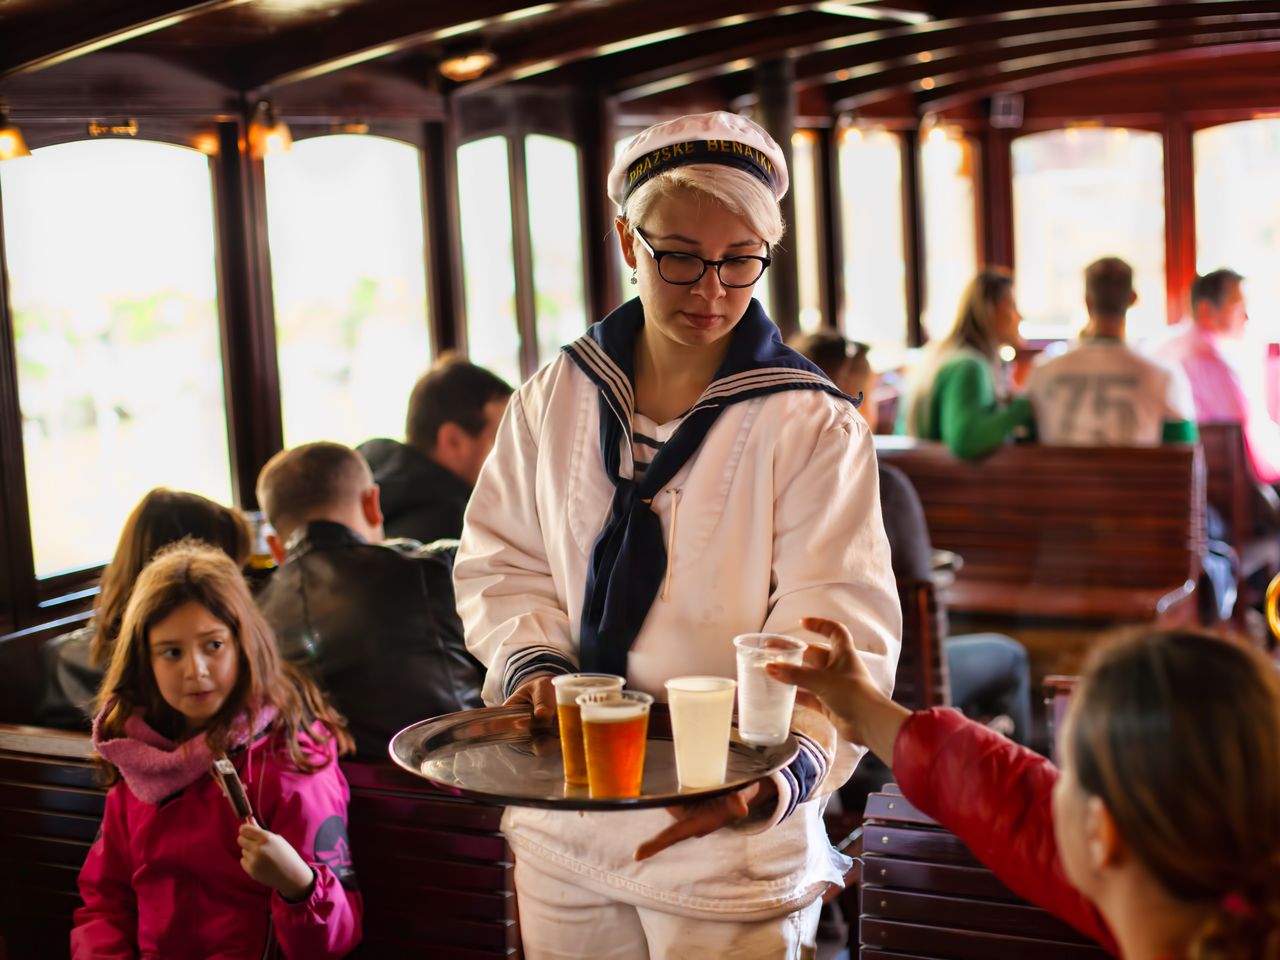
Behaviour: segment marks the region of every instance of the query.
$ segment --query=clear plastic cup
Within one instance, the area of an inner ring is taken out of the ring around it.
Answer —
[[[618,692],[622,690],[625,682],[623,677],[607,674],[577,673],[553,677],[552,682],[556,693],[558,722],[565,781],[570,784],[584,785],[588,783],[580,714],[576,699],[581,694],[594,691]]]
[[[806,643],[784,635],[758,633],[740,635],[734,639],[737,657],[738,681],[738,729],[743,742],[760,745],[774,745],[782,743],[788,737],[796,692],[794,685],[775,680],[764,671],[767,664],[777,662],[797,665],[802,662]]]
[[[653,699],[650,695],[633,691],[599,691],[580,694],[576,701],[580,708],[590,797],[595,798],[626,798],[639,797],[642,781],[649,714]]]
[[[709,787],[724,784],[736,680],[711,676],[688,676],[669,679],[666,685],[679,783],[685,788]]]

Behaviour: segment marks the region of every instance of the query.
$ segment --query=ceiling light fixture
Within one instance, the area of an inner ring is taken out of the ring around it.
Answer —
[[[267,101],[260,101],[256,107],[254,116],[249,127],[249,148],[252,156],[259,159],[272,155],[288,152],[292,147],[292,137],[288,126],[278,117],[273,106]]]
[[[0,99],[0,161],[27,157],[31,155],[20,129],[9,120],[6,103]]]
[[[489,70],[497,61],[496,55],[491,51],[484,49],[478,49],[470,52],[445,58],[438,65],[439,73],[450,81],[461,83],[477,79]]]

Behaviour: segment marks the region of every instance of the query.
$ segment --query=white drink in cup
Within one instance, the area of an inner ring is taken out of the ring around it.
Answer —
[[[765,668],[768,663],[777,662],[797,665],[801,663],[806,646],[804,642],[784,635],[756,633],[740,635],[734,639],[737,656],[738,682],[738,729],[743,742],[760,745],[775,745],[784,742],[789,733],[796,691],[794,685],[775,680],[767,675]]]
[[[667,680],[666,686],[679,782],[684,789],[717,786],[724,783],[736,683],[733,679],[710,676],[688,676]]]

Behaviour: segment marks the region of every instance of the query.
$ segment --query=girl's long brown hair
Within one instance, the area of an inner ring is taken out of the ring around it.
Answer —
[[[1102,799],[1125,841],[1170,895],[1206,912],[1207,919],[1187,949],[1189,960],[1274,960],[1280,957],[1280,674],[1274,664],[1242,643],[1192,631],[1137,634],[1099,652],[1078,689],[1066,750],[1083,790]]]
[[[242,568],[250,555],[251,537],[249,527],[239,512],[192,493],[156,488],[145,495],[126,520],[114,556],[104,571],[95,607],[94,631],[90,646],[91,660],[97,666],[110,660],[112,647],[120,631],[126,607],[135,582],[148,561],[163,547],[187,537],[194,537],[220,549]]]
[[[139,707],[154,728],[169,735],[181,730],[183,718],[162,699],[152,668],[149,634],[153,626],[187,603],[198,603],[229,628],[234,638],[238,668],[237,682],[220,710],[202,732],[212,753],[225,752],[235,720],[245,716],[252,734],[258,729],[258,713],[268,704],[278,710],[275,722],[291,761],[299,769],[310,773],[325,765],[312,762],[300,736],[315,724],[323,728],[322,738],[335,740],[340,754],[353,748],[343,718],[332,709],[312,681],[296,667],[280,658],[271,629],[262,617],[235,562],[221,550],[186,539],[161,551],[137,578],[98,698],[99,713],[115,701],[102,726],[103,738],[123,737],[125,721]],[[108,785],[119,778],[116,769],[103,761]]]

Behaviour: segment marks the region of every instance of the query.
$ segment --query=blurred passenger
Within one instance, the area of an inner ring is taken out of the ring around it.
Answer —
[[[1242,424],[1248,456],[1257,480],[1270,487],[1280,483],[1280,427],[1270,416],[1263,396],[1250,396],[1246,378],[1232,359],[1233,348],[1237,347],[1244,335],[1248,319],[1241,275],[1229,269],[1220,269],[1196,278],[1191,288],[1192,321],[1160,350],[1161,359],[1181,365],[1190,381],[1197,418],[1200,423],[1223,421]],[[1256,514],[1261,528],[1274,527],[1278,518],[1275,490],[1260,488]]]
[[[1001,346],[1017,345],[1020,316],[1014,298],[1012,274],[1001,268],[986,268],[971,282],[963,299],[955,325],[945,337],[926,348],[922,360],[909,376],[897,432],[945,443],[955,456],[965,459],[980,457],[1001,445],[1017,429],[1033,422],[1030,402],[1022,396],[1002,404],[998,387]]]
[[[335,443],[311,443],[278,453],[264,467],[258,479],[258,501],[275,531],[267,539],[279,567],[257,598],[286,659],[306,667],[348,720],[360,759],[385,760],[390,737],[402,728],[426,717],[480,706],[481,673],[477,663],[467,652],[455,607],[451,575],[453,545],[437,544],[427,548],[412,540],[384,541],[378,489],[365,462],[355,451]]]
[[[1073,349],[1033,368],[1026,390],[1034,408],[1039,439],[1048,444],[1095,446],[1154,446],[1163,443],[1193,443],[1198,438],[1191,389],[1182,370],[1143,356],[1125,345],[1126,313],[1137,302],[1131,265],[1117,257],[1107,257],[1090,264],[1085,271],[1085,300],[1090,322]]]
[[[240,513],[196,494],[157,488],[145,495],[126,520],[115,553],[103,572],[92,618],[84,627],[49,641],[42,650],[42,678],[40,700],[29,722],[52,727],[88,730],[92,716],[92,706],[136,580],[144,567],[161,548],[185,538],[194,538],[221,549],[241,568],[247,561],[251,546],[250,529]]]
[[[1012,738],[1027,744],[1031,731],[1030,664],[1023,645],[1003,634],[985,633],[944,637],[943,646],[948,671],[951,702],[969,716],[987,718],[1005,716],[1012,722]],[[932,577],[932,549],[923,507],[911,480],[897,467],[878,461],[879,488],[884,527],[889,542],[893,572],[898,582],[927,581]],[[877,405],[867,400],[875,391],[876,375],[869,364],[867,344],[849,341],[836,331],[827,329],[790,338],[789,345],[822,369],[845,394],[855,397],[862,392],[869,429],[875,431]]]
[[[1280,674],[1266,657],[1238,642],[1191,631],[1140,633],[1098,650],[1080,680],[1058,740],[1062,769],[949,710],[909,712],[884,695],[853,648],[847,627],[811,617],[805,625],[829,637],[834,644],[826,667],[809,668],[770,664],[769,674],[812,690],[835,716],[842,737],[867,746],[890,765],[906,800],[950,830],[1013,891],[1049,911],[1125,960],[1270,960],[1280,952]]]
[[[409,404],[405,444],[389,439],[374,439],[361,444],[358,449],[368,462],[380,489],[385,528],[389,537],[407,537],[426,543],[439,539],[456,539],[461,536],[464,512],[481,467],[493,446],[498,427],[513,389],[492,372],[452,355],[446,355],[414,385]]]

